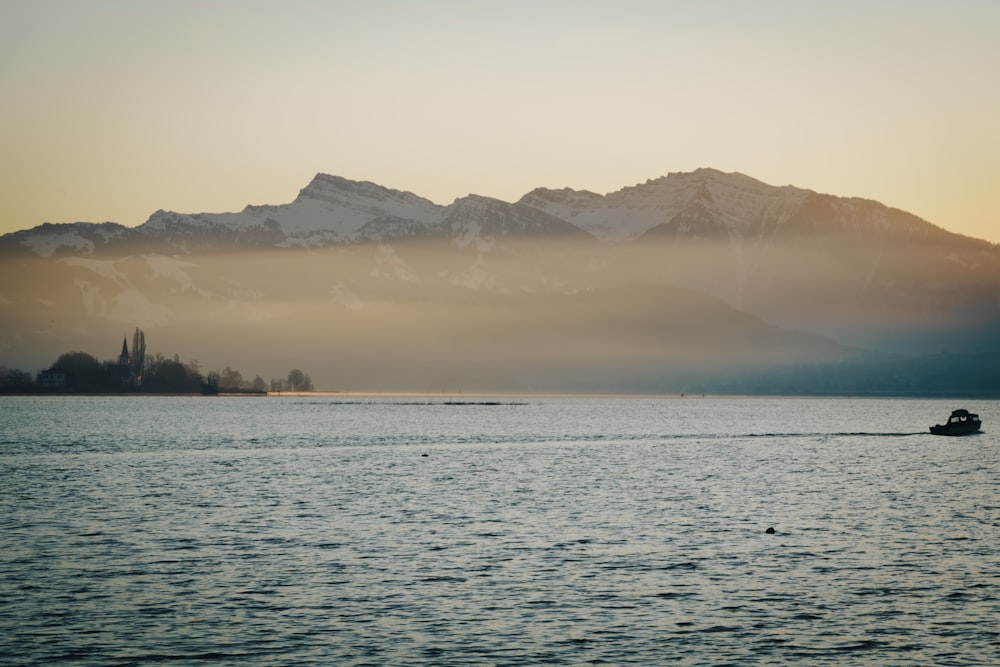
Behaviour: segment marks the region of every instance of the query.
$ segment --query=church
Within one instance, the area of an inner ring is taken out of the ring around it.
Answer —
[[[133,374],[133,369],[132,358],[128,348],[127,337],[123,337],[121,352],[116,361],[105,361],[105,370],[111,382],[129,386],[140,384],[141,379]]]

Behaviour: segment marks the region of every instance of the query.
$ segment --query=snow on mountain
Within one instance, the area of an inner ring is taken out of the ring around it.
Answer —
[[[429,222],[438,218],[441,207],[427,199],[406,191],[402,191],[386,188],[367,181],[353,181],[340,177],[323,174],[318,174],[308,186],[301,190],[296,202],[307,200],[323,201],[340,208],[352,208],[369,212],[375,215],[389,215]]]
[[[56,224],[46,223],[32,229],[19,231],[0,237],[0,246],[24,248],[39,256],[47,257],[60,252],[68,251],[77,253],[88,254],[98,247],[128,236],[131,230],[121,225],[109,222],[99,223],[78,222]]]
[[[721,235],[742,236],[751,228],[762,223],[780,224],[790,216],[810,192],[789,186],[777,188],[740,174],[727,174],[711,169],[700,169],[690,173],[675,173],[602,196],[585,191],[537,189],[522,198],[519,203],[545,212],[568,221],[603,240],[624,241],[636,239],[654,230],[661,232],[669,229],[683,236]]]
[[[39,256],[50,256],[60,249],[72,250],[76,252],[91,253],[94,248],[94,243],[77,233],[71,232],[65,232],[56,234],[40,235],[29,238],[24,244],[33,249]]]
[[[280,212],[280,221],[284,230],[293,237],[315,232],[333,230],[345,241],[352,240],[366,228],[381,222],[406,221],[413,222],[420,226],[433,225],[441,219],[442,207],[426,199],[408,192],[390,189],[368,182],[358,182],[334,176],[319,174],[300,193],[296,200]],[[267,207],[271,213],[278,213],[278,207]]]
[[[444,207],[420,196],[371,183],[318,173],[290,204],[249,206],[239,212],[188,214],[158,210],[141,226],[132,229],[111,223],[46,225],[0,237],[0,248],[45,256],[75,253],[89,254],[112,246],[137,245],[141,252],[188,251],[212,246],[309,247],[428,238],[446,239],[456,246],[486,250],[504,238],[567,235],[617,242],[635,241],[644,237],[728,240],[734,248],[775,236],[811,237],[832,232],[855,237],[860,244],[875,234],[894,239],[921,239],[946,233],[923,220],[871,201],[820,194],[791,186],[775,187],[741,174],[700,169],[689,173],[674,173],[604,195],[569,189],[535,189],[514,203],[470,194]]]
[[[183,214],[159,211],[137,229],[152,235],[187,235],[199,231],[225,237],[238,233],[249,234],[252,239],[279,246],[312,246],[369,240],[382,234],[405,235],[411,227],[418,231],[440,220],[442,207],[411,193],[388,189],[369,182],[358,182],[319,173],[292,203],[282,205],[248,206],[240,213],[219,213]]]
[[[446,208],[409,192],[390,189],[368,182],[359,182],[319,173],[292,203],[283,205],[249,206],[239,213],[217,213],[183,214],[159,211],[136,230],[147,235],[183,239],[199,235],[217,240],[287,247],[316,247],[334,244],[376,242],[445,235],[460,247],[474,243],[481,249],[492,246],[497,238],[509,236],[533,236],[566,233],[583,235],[578,227],[533,208],[474,195],[458,199]]]
[[[506,237],[520,237],[525,238],[560,235],[586,236],[581,229],[568,222],[531,207],[476,195],[470,195],[456,201],[446,209],[441,226],[443,232],[459,247],[475,244],[479,247],[493,244],[496,239]]]

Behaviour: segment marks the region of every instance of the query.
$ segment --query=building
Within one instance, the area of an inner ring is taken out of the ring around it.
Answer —
[[[52,389],[59,388],[65,388],[67,385],[67,374],[61,371],[46,369],[38,373],[37,378],[37,383],[40,387]]]
[[[123,338],[123,342],[121,352],[117,360],[105,362],[105,370],[110,382],[113,384],[131,385],[135,384],[135,379],[132,375],[132,370],[131,357],[128,349],[127,338]]]

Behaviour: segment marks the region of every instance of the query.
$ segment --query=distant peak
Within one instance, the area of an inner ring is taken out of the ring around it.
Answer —
[[[484,205],[507,204],[509,203],[495,198],[482,195],[473,194],[469,194],[463,197],[456,198],[451,206],[462,205]]]
[[[391,199],[412,201],[435,206],[432,202],[411,192],[398,190],[385,187],[370,181],[357,181],[338,176],[322,173],[317,173],[309,184],[300,191],[296,201],[307,199],[316,199],[326,201],[339,201],[345,198],[380,201]]]
[[[322,173],[317,173],[306,187],[300,191],[299,197],[311,197],[323,199],[325,194],[334,191],[352,192],[356,193],[361,192],[383,191],[386,189],[371,182],[354,181],[338,176]]]
[[[556,189],[541,187],[534,189],[522,197],[517,203],[531,205],[541,202],[556,203],[562,202],[563,203],[574,202],[581,204],[585,202],[595,204],[603,199],[603,196],[587,190],[577,190],[567,187]]]
[[[689,172],[670,172],[667,176],[649,180],[646,183],[664,182],[674,180],[718,181],[740,181],[747,182],[762,183],[740,172],[725,172],[714,168],[706,167],[702,167]]]
[[[790,185],[776,186],[739,172],[725,172],[714,168],[702,167],[689,172],[671,172],[667,175],[652,179],[648,179],[645,183],[636,186],[623,188],[622,192],[645,188],[708,187],[714,188],[718,187],[731,188],[761,192],[769,190],[789,192],[810,192]]]

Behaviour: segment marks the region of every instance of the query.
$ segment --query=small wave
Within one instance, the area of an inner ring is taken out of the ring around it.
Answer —
[[[739,632],[742,628],[739,626],[713,625],[699,630],[699,632],[711,634],[716,633],[732,633]]]
[[[684,561],[682,562],[674,563],[662,566],[662,567],[658,569],[664,570],[694,570],[699,568],[698,564],[690,561]]]

